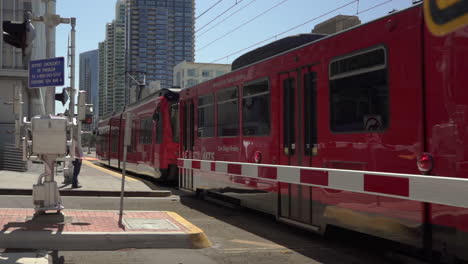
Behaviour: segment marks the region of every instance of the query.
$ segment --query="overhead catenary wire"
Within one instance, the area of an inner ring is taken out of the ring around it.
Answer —
[[[200,37],[213,29],[228,19],[244,9],[252,4],[258,0],[253,0],[247,4],[234,12],[230,15],[225,18],[214,25],[203,32],[199,34],[196,36],[197,38]]]
[[[221,2],[224,0],[220,0],[214,4],[208,8],[208,9],[203,12],[197,17],[194,19],[198,19],[209,11]]]
[[[236,1],[236,3],[227,9],[210,21],[195,31],[195,33],[196,33],[207,26],[220,17],[236,6],[240,3],[244,1],[245,0],[238,0],[240,1]]]
[[[284,0],[268,9],[260,14],[259,14],[245,22],[228,32],[223,35],[212,41],[206,45],[197,50],[197,52],[198,52],[210,46],[221,39],[232,33],[242,27],[252,22],[270,11],[288,1],[290,0]],[[358,0],[353,1],[354,2]]]
[[[314,18],[294,27],[268,38],[254,44],[242,49],[230,54],[218,59],[211,62],[209,63],[214,63],[224,59],[226,59],[232,56],[249,49],[259,45],[273,39],[275,39],[279,36],[297,28],[320,18],[334,12],[351,5],[359,1],[360,0],[353,0],[353,1],[338,7],[332,10],[322,14]],[[200,66],[195,69],[203,68]],[[393,0],[388,0],[391,1]]]
[[[239,53],[247,50],[266,42],[277,37],[285,34],[293,30],[312,22],[327,15],[353,4],[357,2],[359,2],[359,0],[355,0],[350,2],[318,16],[305,22],[300,24],[280,33],[268,38],[251,45],[247,47],[234,52],[215,60],[209,63],[215,63],[219,61],[230,57]],[[379,4],[373,6],[367,9],[361,11],[357,11],[354,15],[356,15],[364,13],[379,7],[388,3],[392,2],[394,0],[387,0]]]

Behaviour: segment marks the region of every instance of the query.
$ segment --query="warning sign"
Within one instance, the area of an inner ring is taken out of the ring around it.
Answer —
[[[426,25],[433,34],[439,36],[447,34],[467,25],[468,25],[468,0],[424,0],[424,9]]]

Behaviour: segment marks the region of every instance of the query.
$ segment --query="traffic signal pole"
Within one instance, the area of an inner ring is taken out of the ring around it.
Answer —
[[[55,6],[54,1],[50,0],[43,0],[46,4],[46,8],[44,16],[45,20],[46,48],[46,58],[51,58],[55,57],[55,28],[58,24],[56,25],[52,23],[48,23],[49,18],[55,15]],[[46,115],[49,114],[55,114],[55,99],[54,101],[55,93],[55,87],[46,87],[46,93],[44,102],[46,111]]]

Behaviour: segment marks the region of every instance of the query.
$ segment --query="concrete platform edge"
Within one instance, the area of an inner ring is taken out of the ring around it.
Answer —
[[[212,245],[211,241],[208,238],[203,230],[194,225],[190,222],[176,213],[167,211],[168,214],[173,218],[186,227],[189,231],[189,239],[192,245],[192,248],[194,248],[198,249],[211,247]]]

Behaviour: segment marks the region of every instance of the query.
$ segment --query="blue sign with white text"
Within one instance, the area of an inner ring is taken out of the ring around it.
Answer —
[[[47,59],[30,61],[29,66],[29,88],[35,88],[55,86],[64,86],[64,57],[57,57],[55,58]]]

